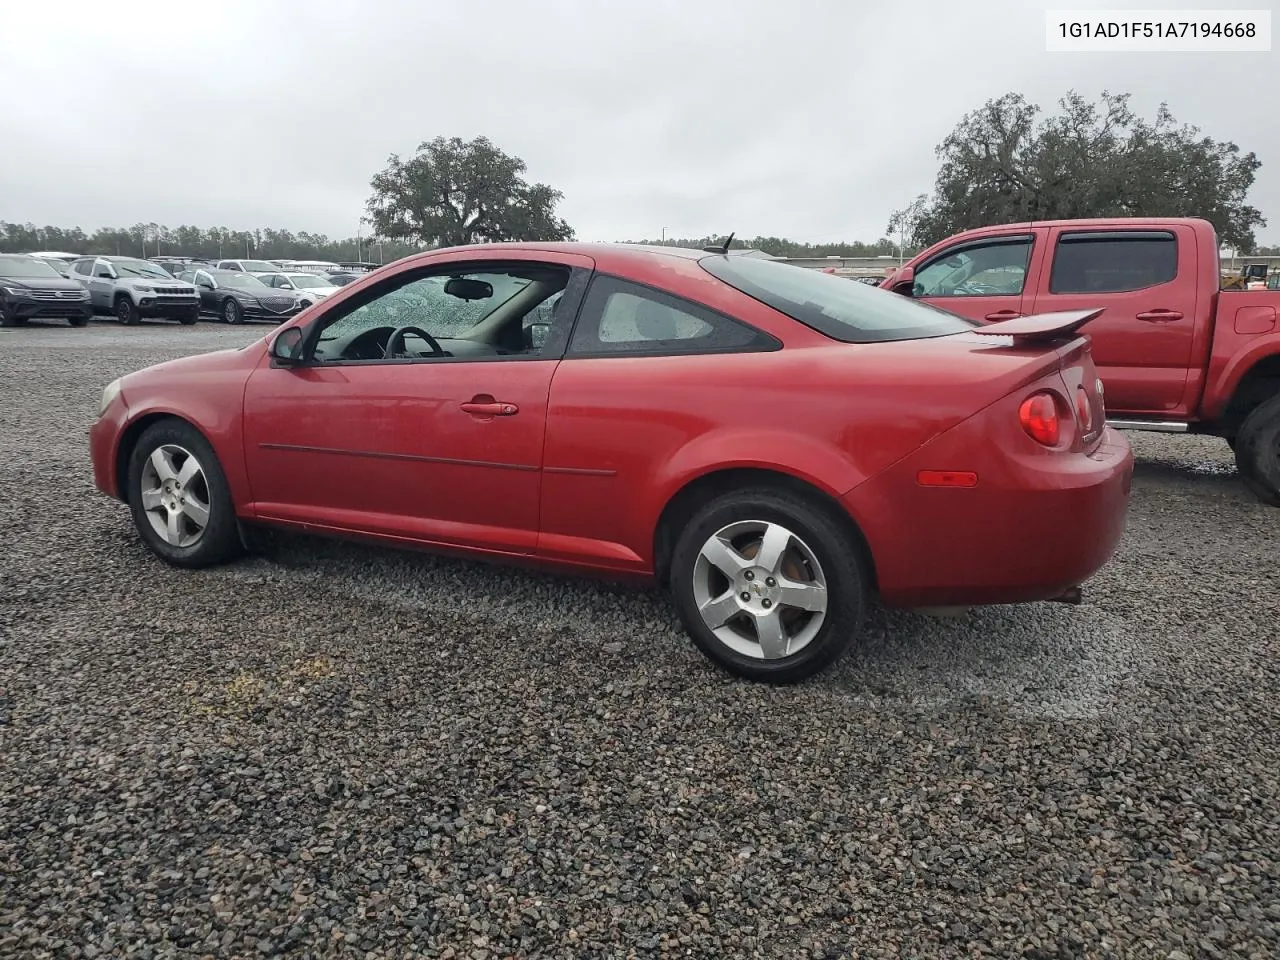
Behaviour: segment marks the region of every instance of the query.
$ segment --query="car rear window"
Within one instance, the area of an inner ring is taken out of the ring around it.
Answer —
[[[711,275],[753,298],[835,340],[851,343],[866,343],[930,338],[955,334],[972,329],[977,323],[938,308],[883,289],[819,271],[789,264],[731,255],[712,255],[699,260],[700,265]]]

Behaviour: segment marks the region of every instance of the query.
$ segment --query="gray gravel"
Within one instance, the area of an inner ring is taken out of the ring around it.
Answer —
[[[862,648],[817,682],[783,691],[732,681],[714,670],[680,633],[662,597],[641,591],[300,538],[272,537],[264,555],[215,572],[181,573],[150,558],[131,531],[125,509],[93,492],[84,438],[102,386],[115,376],[159,359],[247,342],[259,329],[95,326],[0,330],[0,957],[781,956],[1273,957],[1280,953],[1280,716],[1277,712],[1280,514],[1249,499],[1220,441],[1142,436],[1129,530],[1118,558],[1087,587],[1085,605],[990,609],[953,621],[880,611]]]

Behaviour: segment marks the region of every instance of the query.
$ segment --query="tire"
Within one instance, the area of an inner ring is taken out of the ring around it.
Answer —
[[[7,312],[0,310],[0,326],[5,327],[14,327],[24,325],[25,321]]]
[[[169,419],[155,423],[144,431],[130,455],[128,475],[128,501],[136,528],[147,547],[157,556],[176,567],[198,568],[225,562],[239,555],[242,549],[232,498],[223,472],[211,445],[193,426],[181,421]],[[204,527],[200,526],[201,515],[191,508],[207,506]],[[198,471],[188,476],[184,471],[193,458]]]
[[[234,298],[228,297],[223,303],[220,313],[224,321],[229,324],[238,324],[243,323],[244,318],[242,309],[239,304]]]
[[[200,315],[198,310],[195,310],[190,313],[179,318],[182,325],[194,325],[199,319]]]
[[[1244,420],[1235,438],[1235,458],[1242,481],[1254,496],[1267,505],[1280,507],[1280,393],[1257,406]]]
[[[73,327],[83,327],[87,325],[89,321],[89,317],[82,315],[68,317],[69,325]]]
[[[140,313],[130,297],[126,295],[121,295],[116,298],[115,305],[115,316],[123,325],[138,325],[141,321]]]
[[[677,613],[694,644],[714,662],[737,677],[777,684],[794,683],[816,675],[836,661],[858,637],[867,603],[868,579],[859,545],[843,531],[843,521],[832,509],[791,492],[761,488],[730,493],[715,498],[697,510],[678,537],[671,559],[670,582]],[[819,600],[825,609],[802,609],[785,600],[786,580],[805,582],[804,592],[791,591],[791,596],[806,604]],[[765,541],[784,546],[776,563],[768,557],[759,565],[752,564]],[[774,625],[773,654],[768,655],[756,624]],[[714,622],[729,617],[714,630],[699,609],[710,602],[717,604],[721,615],[709,618]],[[704,549],[720,559],[714,564],[704,556]],[[723,571],[728,569],[736,572],[733,581]]]

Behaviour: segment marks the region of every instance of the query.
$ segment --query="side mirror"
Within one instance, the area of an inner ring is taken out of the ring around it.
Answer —
[[[531,324],[529,328],[531,347],[539,350],[547,343],[551,329],[552,324],[535,322]]]
[[[288,366],[296,366],[302,363],[303,332],[298,326],[285,328],[274,340],[271,347],[271,354],[274,360],[281,365]]]
[[[904,295],[910,297],[916,294],[915,286],[914,268],[909,266],[898,271],[895,277],[891,288],[892,292]]]

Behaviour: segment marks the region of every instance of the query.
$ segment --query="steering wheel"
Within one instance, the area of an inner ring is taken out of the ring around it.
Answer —
[[[384,353],[384,359],[394,359],[403,351],[405,334],[412,333],[427,342],[432,349],[432,356],[448,356],[435,338],[417,326],[407,325],[395,329],[388,340]],[[399,344],[400,350],[396,349]]]

